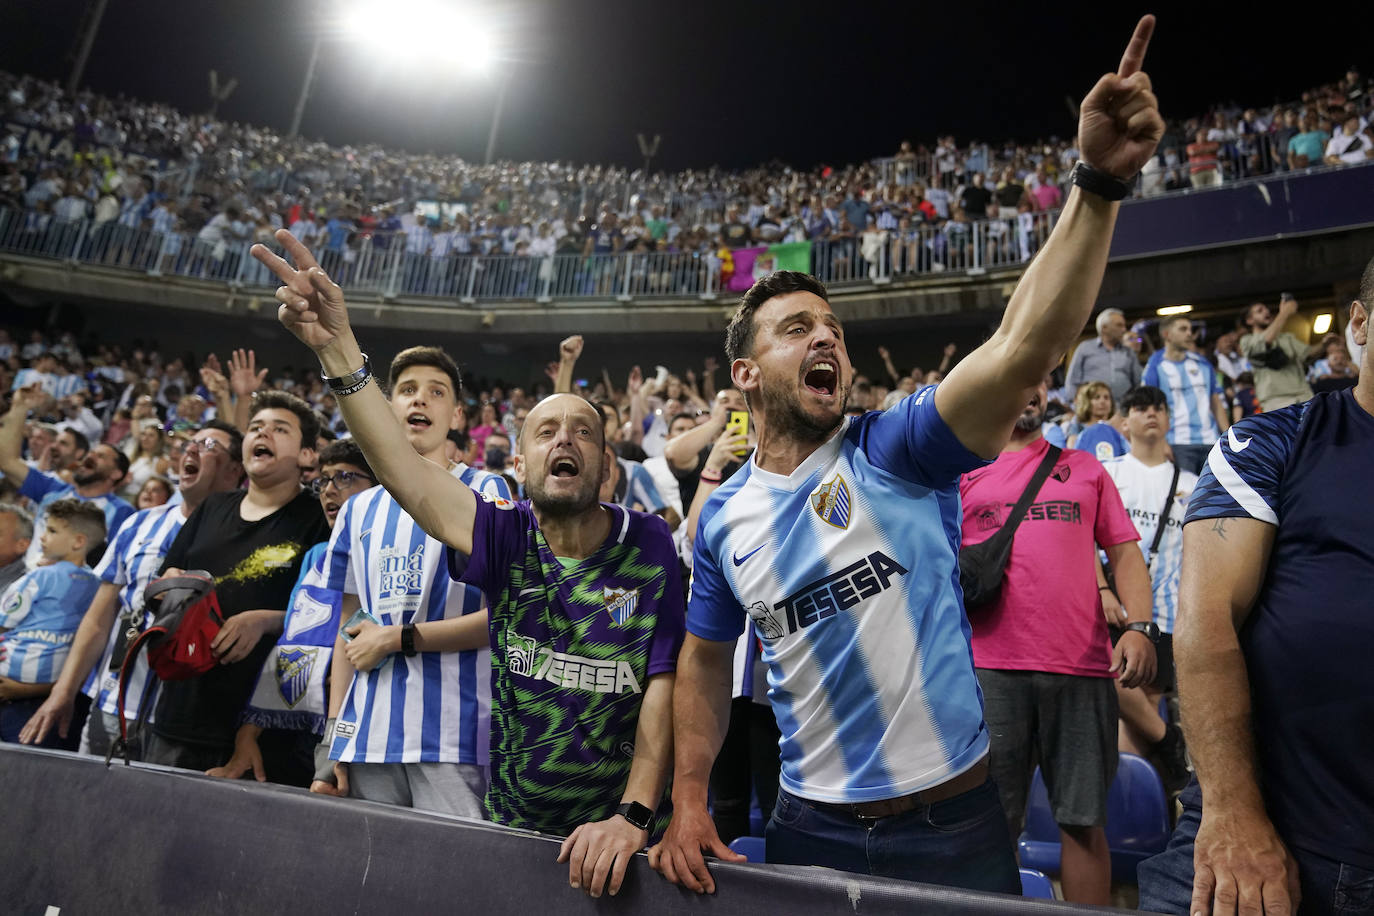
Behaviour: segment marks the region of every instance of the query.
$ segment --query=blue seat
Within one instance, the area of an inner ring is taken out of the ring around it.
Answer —
[[[1051,879],[1044,872],[1022,866],[1019,870],[1023,897],[1042,899],[1056,899]]]
[[[762,837],[750,837],[738,837],[728,845],[732,851],[746,856],[749,862],[762,864],[765,860],[765,842]]]
[[[1136,755],[1121,752],[1116,777],[1109,790],[1106,834],[1112,862],[1112,880],[1121,883],[1135,883],[1136,868],[1140,862],[1164,849],[1169,837],[1168,804],[1160,777],[1148,761]],[[1060,853],[1059,830],[1050,810],[1046,787],[1038,767],[1034,774],[1027,804],[1026,827],[1018,842],[1021,865],[1055,875],[1060,873]]]

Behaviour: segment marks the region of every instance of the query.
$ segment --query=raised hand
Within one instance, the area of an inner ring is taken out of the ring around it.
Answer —
[[[643,377],[642,372],[639,366],[634,366],[630,372],[627,381],[627,393],[632,397],[638,395],[642,389],[643,381]]]
[[[1149,78],[1141,69],[1156,21],[1151,14],[1141,18],[1123,55],[1117,73],[1104,75],[1087,95],[1081,105],[1078,144],[1081,157],[1090,166],[1123,179],[1132,179],[1154,153],[1165,128]]]
[[[293,260],[295,267],[262,245],[254,245],[249,252],[276,275],[285,284],[276,290],[275,297],[281,304],[278,311],[279,321],[316,353],[350,332],[343,294],[339,286],[329,279],[309,250],[286,229],[275,232],[275,237]]]
[[[236,349],[231,355],[229,381],[235,395],[240,398],[251,396],[261,387],[268,374],[268,368],[257,370],[254,350]]]
[[[566,361],[574,362],[580,357],[583,350],[584,344],[583,338],[579,335],[573,335],[561,341],[559,351],[560,359]]]

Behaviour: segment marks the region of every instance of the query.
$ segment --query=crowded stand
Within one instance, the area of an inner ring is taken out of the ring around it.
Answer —
[[[716,168],[649,174],[616,166],[539,162],[477,164],[453,156],[414,154],[377,145],[339,146],[133,100],[82,93],[69,98],[57,85],[0,72],[0,117],[7,129],[0,150],[0,246],[164,273],[267,286],[268,276],[245,256],[250,243],[268,243],[283,226],[321,250],[321,262],[356,289],[467,300],[590,297],[656,297],[743,292],[756,279],[776,269],[802,269],[831,284],[883,282],[897,276],[1023,264],[1044,244],[1068,188],[1069,171],[1079,152],[1070,139],[958,143],[952,135],[916,145],[904,140],[896,154],[862,163],[799,170],[778,162],[737,172]],[[1339,81],[1304,92],[1297,101],[1265,108],[1222,105],[1199,115],[1171,122],[1132,193],[1145,197],[1295,171],[1367,163],[1373,149],[1368,80],[1352,69]]]
[[[572,888],[615,895],[636,852],[668,881],[698,893],[730,893],[706,859],[809,865],[988,892],[1022,894],[1041,839],[1062,900],[1166,913],[1235,912],[1235,898],[1324,914],[1374,870],[1374,788],[1363,764],[1371,739],[1349,732],[1370,710],[1354,654],[1315,635],[1360,605],[1373,571],[1358,544],[1368,499],[1354,492],[1338,507],[1319,481],[1360,474],[1374,403],[1365,350],[1374,258],[1358,279],[1358,297],[1330,333],[1295,336],[1296,297],[1273,289],[1235,313],[1136,321],[1097,302],[1119,200],[1373,158],[1369,84],[1357,73],[1266,111],[1228,108],[1165,123],[1141,67],[1154,25],[1143,18],[1120,63],[1086,97],[1074,142],[902,146],[895,157],[838,169],[652,174],[550,163],[492,164],[317,142],[0,74],[0,120],[72,141],[35,151],[12,129],[0,149],[0,241],[88,220],[104,264],[244,281],[276,290],[280,324],[314,355],[301,373],[263,364],[247,339],[172,354],[155,343],[10,324],[0,339],[0,742],[142,762],[555,834]],[[573,333],[541,364],[474,379],[455,354],[420,339],[375,367],[348,316],[352,293],[388,282],[417,295],[531,297],[554,286],[598,295],[740,290],[721,349],[641,355],[625,377],[577,378],[587,340]],[[900,346],[851,353],[827,282],[1029,262],[992,336],[967,352],[950,342],[935,366],[900,365]],[[216,613],[191,670],[172,669],[149,628],[188,626],[200,600],[168,619],[172,588],[212,593]],[[1131,844],[1129,828],[1154,816],[1163,824],[1154,849]],[[616,267],[625,251],[701,256]],[[1153,792],[1122,807],[1127,775]],[[550,267],[481,267],[488,256]]]

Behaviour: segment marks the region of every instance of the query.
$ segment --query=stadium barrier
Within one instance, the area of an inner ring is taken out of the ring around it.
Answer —
[[[555,863],[559,840],[535,834],[365,802],[312,796],[301,790],[241,781],[233,782],[143,765],[106,767],[100,759],[0,744],[0,784],[5,787],[0,849],[0,908],[15,913],[84,913],[197,914],[289,912],[296,916],[315,914],[405,912],[676,914],[731,916],[767,912],[876,916],[908,913],[1013,916],[1043,912],[1113,912],[1040,900],[975,893],[808,868],[712,863],[718,892],[705,898],[671,885],[650,870],[643,855],[635,857],[619,895],[592,900],[568,885],[568,867]]]

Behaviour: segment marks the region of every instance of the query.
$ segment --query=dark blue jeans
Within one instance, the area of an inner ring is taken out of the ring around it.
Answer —
[[[864,820],[815,805],[780,788],[774,812],[766,829],[766,859],[768,863],[824,866],[851,872],[977,890],[1020,895],[1020,879],[996,785],[989,778],[982,786],[934,804],[889,817]]]
[[[1201,820],[1201,792],[1195,778],[1180,796],[1182,814],[1165,851],[1141,863],[1138,870],[1140,896],[1138,909],[1148,912],[1170,914],[1189,914],[1194,874],[1194,846]],[[1374,871],[1339,862],[1301,849],[1290,847],[1290,851],[1297,863],[1302,898],[1298,913],[1303,916],[1374,914]]]
[[[1200,474],[1213,446],[1209,445],[1180,445],[1176,444],[1171,446],[1174,456],[1175,463],[1183,470],[1196,474]]]

